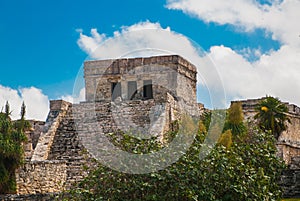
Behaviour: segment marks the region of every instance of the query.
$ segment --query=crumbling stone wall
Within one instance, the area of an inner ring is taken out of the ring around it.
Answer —
[[[54,136],[53,143],[50,149],[47,160],[53,161],[51,160],[65,161],[66,165],[66,177],[65,188],[67,189],[71,188],[73,184],[82,180],[86,176],[88,175],[89,171],[93,169],[97,164],[90,154],[86,150],[79,139],[74,120],[73,115],[73,106],[70,104],[64,117],[59,124]]]
[[[287,169],[289,170],[284,170],[282,174],[281,181],[280,180],[283,190],[283,197],[288,198],[299,198],[300,196],[300,174],[300,169]]]
[[[51,201],[49,200],[57,201],[56,196],[58,196],[58,193],[44,193],[42,194],[16,194],[0,195],[0,200],[3,201]]]
[[[97,164],[93,157],[96,157],[94,148],[104,149],[109,146],[108,139],[106,134],[111,133],[118,133],[119,131],[128,132],[140,132],[145,135],[158,137],[159,140],[163,141],[163,133],[169,130],[170,122],[178,119],[178,107],[174,98],[170,94],[168,100],[165,104],[158,104],[154,99],[148,100],[137,100],[117,102],[108,101],[88,102],[83,102],[79,104],[69,105],[67,110],[63,118],[60,122],[56,130],[50,150],[48,155],[47,160],[60,160],[66,162],[67,170],[66,183],[65,187],[70,188],[73,184],[82,180]],[[101,153],[96,150],[96,154]]]
[[[143,58],[135,58],[111,60],[86,61],[84,65],[84,71],[86,90],[86,100],[89,101],[111,100],[111,85],[113,82],[117,82],[121,83],[122,99],[124,100],[128,99],[127,94],[127,81],[137,81],[138,94],[142,92],[143,80],[152,80],[153,84],[153,96],[156,101],[165,102],[167,97],[166,92],[170,93],[175,97],[180,97],[186,101],[184,102],[192,105],[196,104],[196,67],[178,55],[170,55],[166,56],[158,56]]]
[[[25,132],[27,139],[26,143],[24,143],[24,147],[25,157],[26,160],[31,160],[31,158],[34,152],[34,150],[36,146],[41,133],[42,133],[45,123],[46,122],[33,120],[28,120],[31,126],[31,129]]]
[[[278,152],[278,156],[282,158],[288,166],[288,169],[283,171],[282,174],[280,183],[283,189],[283,197],[288,198],[300,198],[300,108],[292,104],[285,103],[288,108],[288,114],[287,114],[291,121],[288,125],[287,130],[282,133],[279,137],[276,145]],[[246,120],[253,120],[253,118],[256,113],[255,108],[262,99],[250,99],[241,101],[244,114]]]
[[[163,140],[163,134],[170,129],[169,124],[179,118],[179,108],[176,101],[169,93],[166,103],[159,103],[153,99],[149,100],[135,100],[116,102],[107,101],[89,102],[82,102],[82,103],[73,105],[73,116],[77,124],[77,131],[81,133],[83,138],[93,143],[98,142],[92,140],[95,136],[98,136],[98,141],[103,137],[106,137],[102,134],[117,133],[120,131],[126,132],[140,133],[148,137],[152,136],[152,137],[156,136],[161,140]]]
[[[43,193],[56,192],[60,192],[64,190],[64,185],[66,181],[66,163],[62,161],[45,161],[41,162],[37,161],[35,162],[29,162],[25,163],[23,167],[19,168],[16,173],[17,190],[17,194],[30,194]]]
[[[288,164],[290,163],[292,158],[298,156],[300,156],[300,111],[298,110],[297,113],[289,107],[289,112],[288,116],[289,116],[291,122],[288,126],[286,131],[283,131],[278,140],[278,147],[282,149],[282,156],[286,163]]]
[[[282,132],[278,139],[277,143],[278,155],[284,160],[287,165],[290,164],[292,158],[300,155],[300,108],[295,105],[287,103],[283,103],[288,107],[288,114],[287,114],[291,121],[292,122],[287,124],[287,130]],[[253,118],[256,113],[255,109],[256,107],[263,98],[261,99],[252,99],[240,101],[242,104],[243,111],[244,113],[245,119],[249,120],[253,120]]]
[[[34,161],[43,161],[47,159],[48,157],[49,152],[52,145],[55,134],[58,127],[60,123],[64,117],[68,109],[68,107],[72,104],[62,100],[53,100],[55,101],[50,101],[50,111],[47,118],[44,128],[44,129],[39,138],[37,145],[35,149],[31,160]]]
[[[30,133],[30,136],[32,144],[32,148],[35,149],[36,146],[41,133],[43,132],[43,129],[45,125],[45,121],[29,120],[30,124],[33,129]]]
[[[27,160],[23,166],[19,168],[16,172],[17,192],[19,194],[31,194],[51,192],[59,192],[63,190],[67,179],[66,168],[67,166],[65,160],[57,161],[51,161],[47,160],[53,141],[56,131],[65,115],[68,109],[71,104],[67,102],[60,100],[50,101],[50,111],[46,122],[33,154],[31,161]]]

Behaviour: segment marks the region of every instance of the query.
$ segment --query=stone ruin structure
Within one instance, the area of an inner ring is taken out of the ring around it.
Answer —
[[[287,106],[288,110],[287,116],[288,116],[291,122],[287,124],[287,130],[282,132],[279,137],[276,144],[278,150],[277,155],[282,158],[288,167],[288,170],[284,171],[281,180],[284,189],[284,193],[285,197],[300,197],[300,108],[296,105],[285,102],[284,104]],[[242,105],[242,108],[244,112],[244,117],[246,121],[250,120],[251,121],[253,120],[256,113],[255,109],[259,103],[265,98],[260,99],[251,99],[239,101]],[[236,100],[231,102],[237,102]]]
[[[294,104],[284,103],[287,106],[288,110],[287,116],[288,116],[291,122],[287,124],[287,130],[282,132],[277,141],[278,155],[280,157],[284,160],[286,164],[291,166],[292,168],[298,166],[299,169],[300,167],[300,112],[300,108]],[[263,100],[263,98],[259,99],[252,99],[240,101],[242,103],[242,107],[244,112],[244,116],[246,120],[253,120],[256,113],[255,109],[259,103],[259,102]],[[295,162],[298,161],[298,163]]]
[[[17,188],[17,195],[7,198],[7,200],[49,200],[52,193],[58,193],[69,188],[77,182],[81,181],[97,164],[96,158],[102,157],[96,154],[103,154],[98,148],[104,149],[110,148],[105,134],[124,132],[132,132],[144,138],[151,137],[156,137],[159,141],[164,142],[164,135],[167,131],[172,130],[172,123],[179,119],[181,114],[187,113],[193,116],[198,116],[205,110],[203,104],[196,103],[196,67],[183,58],[177,55],[169,55],[140,58],[124,58],[112,60],[85,61],[84,66],[84,72],[86,96],[86,101],[74,104],[61,100],[50,100],[50,110],[46,122],[30,121],[34,129],[28,134],[29,140],[26,146],[26,164],[16,172]],[[287,104],[292,123],[288,126],[288,130],[282,133],[277,144],[279,154],[291,168],[282,177],[285,188],[285,195],[292,196],[300,194],[299,180],[300,176],[299,164],[300,148],[300,110],[297,106]],[[254,109],[260,99],[241,101],[246,118],[251,118],[255,113]]]
[[[17,184],[17,193],[21,195],[53,193],[60,192],[71,187],[75,183],[83,179],[97,164],[94,158],[98,158],[99,151],[93,152],[95,147],[108,148],[106,134],[118,132],[132,132],[136,134],[140,134],[142,138],[156,137],[159,141],[164,142],[164,133],[172,129],[172,123],[180,118],[180,114],[187,113],[193,116],[199,115],[199,111],[203,110],[203,105],[196,102],[196,67],[183,58],[177,55],[170,55],[166,56],[157,56],[142,58],[130,58],[111,60],[85,61],[84,66],[84,72],[86,95],[86,101],[76,104],[72,104],[62,100],[56,100],[50,101],[50,110],[45,123],[33,123],[35,130],[30,134],[32,138],[26,148],[26,164],[16,172]]]

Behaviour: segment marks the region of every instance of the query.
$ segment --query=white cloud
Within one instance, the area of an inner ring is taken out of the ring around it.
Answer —
[[[230,98],[257,98],[268,94],[279,97],[284,100],[300,105],[300,94],[296,92],[300,90],[299,75],[300,77],[300,54],[294,52],[297,50],[289,46],[283,46],[277,51],[272,52],[268,55],[262,55],[258,61],[251,63],[228,47],[218,46],[210,48],[209,56],[213,59],[222,78],[226,92]]]
[[[78,103],[82,101],[85,101],[85,88],[84,88],[80,89],[80,90],[78,95],[73,94],[75,95],[66,95],[61,97],[61,99],[62,99],[71,103]]]
[[[267,94],[277,96],[283,99],[300,105],[300,95],[296,92],[300,91],[299,77],[300,73],[300,28],[299,24],[300,14],[300,0],[285,0],[281,1],[277,0],[270,1],[272,5],[260,5],[257,1],[241,0],[237,1],[233,0],[229,0],[225,1],[221,0],[168,0],[167,5],[168,9],[177,9],[207,22],[212,22],[220,24],[230,24],[240,29],[239,30],[248,32],[258,28],[264,29],[271,34],[273,39],[278,40],[282,45],[279,50],[262,55],[259,50],[252,50],[248,48],[238,52],[246,57],[253,55],[259,58],[254,64],[244,59],[230,48],[222,47],[212,47],[209,54],[213,59],[223,79],[226,91],[231,96],[244,98],[261,96]]]
[[[16,119],[20,118],[20,110],[23,100],[26,106],[26,119],[32,119],[41,120],[45,121],[49,110],[49,101],[47,96],[43,94],[41,90],[34,87],[26,88],[14,89],[0,85],[0,103],[1,109],[5,104],[7,100],[9,102],[12,113],[12,119]]]
[[[203,55],[185,36],[174,32],[168,27],[163,29],[159,23],[143,22],[127,27],[123,27],[121,31],[115,33],[113,37],[102,37],[101,40],[97,39],[98,35],[103,36],[105,34],[93,34],[89,36],[81,34],[78,43],[82,49],[88,53],[94,59],[117,58],[124,56],[144,56],[164,54],[178,54],[189,60],[198,67],[198,84],[205,85],[210,91],[210,93],[215,102],[214,106],[221,104],[223,95],[223,90],[226,92],[227,100],[247,98],[256,98],[268,95],[277,96],[283,100],[292,102],[300,105],[300,94],[296,92],[300,91],[299,75],[300,77],[300,52],[298,46],[286,45],[281,46],[279,50],[263,54],[258,50],[245,49],[243,53],[247,52],[258,57],[258,60],[252,63],[240,54],[229,47],[219,46],[214,46],[210,48],[209,52]],[[94,48],[94,52],[86,51]]]
[[[146,21],[127,27],[123,26],[121,31],[115,31],[113,37],[106,37],[105,34],[99,34],[96,29],[91,29],[91,36],[85,35],[81,32],[80,37],[77,42],[81,49],[87,53],[90,57],[94,59],[115,58],[137,56],[144,56],[156,54],[156,55],[169,53],[178,51],[183,52],[182,47],[180,47],[176,44],[173,43],[173,41],[180,41],[180,43],[184,44],[186,48],[191,48],[189,44],[190,42],[184,36],[171,31],[169,27],[163,29],[159,23],[153,23]],[[167,41],[164,39],[170,37]],[[187,51],[191,51],[191,49]]]
[[[167,8],[181,10],[186,13],[196,17],[207,22],[214,22],[220,24],[230,24],[242,29],[244,31],[251,31],[256,28],[260,28],[265,29],[272,34],[273,39],[278,40],[282,43],[300,47],[300,28],[299,24],[300,14],[299,10],[300,8],[300,0],[295,0],[273,1],[272,5],[260,5],[257,1],[241,0],[237,1],[233,0],[167,0]]]

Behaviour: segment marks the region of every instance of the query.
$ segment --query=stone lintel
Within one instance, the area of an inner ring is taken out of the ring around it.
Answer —
[[[86,61],[84,64],[84,75],[85,77],[89,76],[107,74],[105,73],[110,73],[114,74],[114,72],[110,72],[106,69],[112,68],[116,69],[125,68],[131,69],[138,66],[151,65],[156,64],[160,65],[175,64],[179,64],[185,67],[188,71],[193,71],[191,72],[196,73],[197,71],[196,67],[188,61],[182,57],[178,55],[166,55],[162,56],[143,57],[135,58],[124,58],[118,59],[96,60]]]

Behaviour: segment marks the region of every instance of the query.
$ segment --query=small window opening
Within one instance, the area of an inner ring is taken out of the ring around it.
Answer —
[[[128,98],[129,100],[133,100],[137,94],[137,82],[135,81],[129,81],[128,84]]]
[[[112,83],[111,84],[111,94],[112,100],[114,100],[118,97],[121,97],[121,83],[119,82],[114,82]]]
[[[152,99],[153,97],[152,81],[153,80],[144,80],[143,87],[143,99]]]

